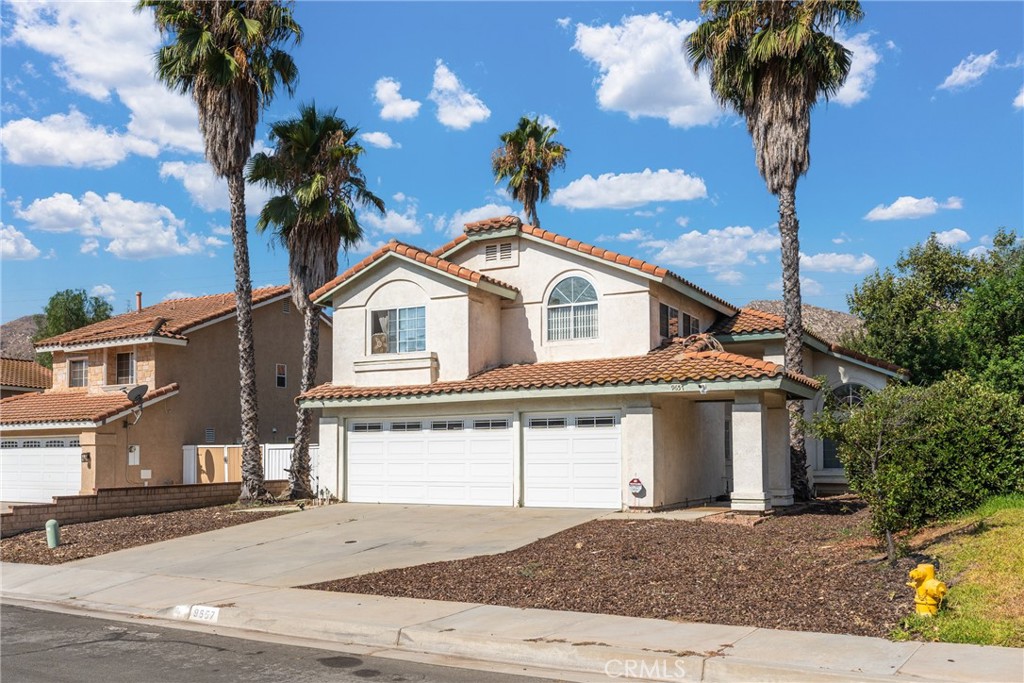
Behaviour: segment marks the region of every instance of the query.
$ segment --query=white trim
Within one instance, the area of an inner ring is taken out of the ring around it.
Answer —
[[[802,340],[803,344],[811,349],[832,357],[841,359],[870,370],[884,374],[890,377],[908,380],[909,374],[897,371],[864,361],[831,349],[829,345],[805,333]],[[781,340],[785,338],[784,332],[762,332],[760,333],[721,334],[714,335],[721,343],[746,343],[756,341]]]
[[[49,421],[47,422],[19,423],[12,423],[0,425],[0,434],[4,434],[10,431],[43,431],[57,429],[93,429],[100,425],[91,421],[71,421],[61,422]]]
[[[105,348],[153,343],[160,343],[178,346],[186,346],[189,341],[151,335],[147,336],[128,337],[100,342],[90,342],[74,343],[66,345],[60,344],[50,344],[43,346],[36,346],[36,353],[60,351],[71,353]]]

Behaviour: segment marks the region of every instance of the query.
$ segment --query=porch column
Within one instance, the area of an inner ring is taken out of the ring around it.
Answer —
[[[654,473],[654,408],[649,405],[625,406],[621,427],[621,439],[622,467],[620,487],[623,506],[636,509],[649,508],[655,506],[654,495],[655,488]],[[640,479],[644,487],[640,496],[633,496],[627,484],[634,478]]]
[[[344,492],[342,487],[344,481],[343,462],[343,442],[344,434],[340,428],[341,420],[336,416],[323,415],[319,421],[319,436],[318,471],[319,485],[321,489],[327,489],[329,494],[343,501]]]
[[[764,512],[771,509],[771,497],[768,486],[769,480],[767,430],[768,417],[760,395],[738,393],[732,408],[734,490],[731,495],[731,509],[739,511]]]
[[[793,490],[791,486],[791,468],[789,448],[789,431],[788,412],[784,405],[777,407],[770,407],[766,408],[767,456],[769,472],[769,488],[772,506],[788,506],[793,504]]]

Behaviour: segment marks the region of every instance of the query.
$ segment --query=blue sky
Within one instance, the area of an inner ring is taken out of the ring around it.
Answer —
[[[264,113],[266,122],[293,116],[300,101],[331,108],[361,131],[368,185],[388,204],[387,217],[362,216],[367,240],[341,260],[343,268],[392,236],[429,249],[446,242],[468,220],[521,211],[490,174],[489,159],[500,135],[526,113],[553,121],[570,152],[566,169],[554,173],[552,198],[538,209],[544,228],[662,264],[735,303],[781,296],[776,204],[757,173],[744,122],[715,106],[705,81],[692,75],[678,46],[698,21],[697,3],[378,3],[300,2],[295,11],[306,37],[293,52],[301,77],[294,99],[281,94]],[[2,3],[2,310],[3,322],[41,309],[56,290],[79,287],[108,299],[122,313],[140,289],[147,304],[171,297],[226,292],[233,288],[226,188],[205,166],[193,106],[187,98],[169,93],[150,75],[158,38],[148,17],[133,15],[130,2]],[[812,113],[811,169],[798,188],[805,301],[844,310],[846,293],[868,273],[893,264],[901,251],[934,233],[965,250],[982,249],[1000,225],[1021,232],[1024,196],[1024,8],[1021,2],[865,2],[865,20],[839,36],[854,52],[852,77],[837,98]],[[255,233],[249,238],[254,286],[287,283],[285,251]],[[267,195],[256,188],[246,197],[253,214]],[[256,146],[267,144],[263,126]]]

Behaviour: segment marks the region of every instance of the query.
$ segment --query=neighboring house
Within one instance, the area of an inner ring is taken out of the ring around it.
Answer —
[[[51,370],[31,360],[2,357],[0,361],[0,399],[27,393],[37,393],[50,388],[52,381],[52,375]]]
[[[816,400],[818,382],[783,369],[774,338],[741,338],[742,327],[732,331],[737,347],[723,352],[687,348],[686,336],[746,320],[744,311],[663,268],[527,225],[512,216],[469,224],[456,239],[432,253],[393,240],[313,293],[315,302],[333,306],[336,335],[332,381],[299,397],[304,405],[321,409],[319,478],[348,501],[618,508],[664,508],[730,497],[735,509],[757,511],[791,503],[786,398]],[[871,375],[871,385],[885,383],[886,370],[825,348],[819,352],[843,372],[853,368]]]
[[[239,369],[234,293],[164,301],[138,310],[37,342],[36,351],[53,353],[53,387],[45,392],[14,397],[0,401],[0,466],[3,472],[0,500],[47,501],[53,495],[90,493],[99,488],[183,483],[183,445],[236,443],[240,440]],[[292,306],[288,286],[261,288],[253,291],[253,315],[261,443],[284,443],[293,432],[302,357],[303,318]],[[325,318],[321,328],[321,378],[328,379],[331,362],[331,327]],[[126,393],[142,384],[148,388],[140,406],[132,406]]]

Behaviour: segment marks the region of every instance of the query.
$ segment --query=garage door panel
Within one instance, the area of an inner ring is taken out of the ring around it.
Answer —
[[[469,474],[472,480],[499,480],[503,482],[508,481],[510,482],[513,476],[513,468],[511,462],[471,462],[469,465]]]
[[[423,456],[424,450],[424,445],[422,441],[414,441],[408,440],[404,439],[395,439],[388,444],[388,451],[390,456],[395,457],[402,457],[419,458]],[[383,443],[381,453],[383,455]]]
[[[533,484],[539,484],[538,480],[554,480],[569,479],[572,467],[570,463],[564,462],[553,462],[545,463],[533,462],[529,463],[525,469],[525,474]]]
[[[528,506],[551,507],[583,507],[616,508],[621,507],[621,446],[618,413],[552,414],[526,415],[524,434],[524,504]],[[594,426],[599,421],[602,426]]]
[[[589,480],[594,480],[604,482],[617,481],[620,475],[621,469],[619,463],[608,463],[578,462],[572,464],[572,476],[575,480],[585,482]]]
[[[421,462],[390,462],[387,467],[387,476],[391,479],[412,479],[421,477],[424,473],[425,465]]]

